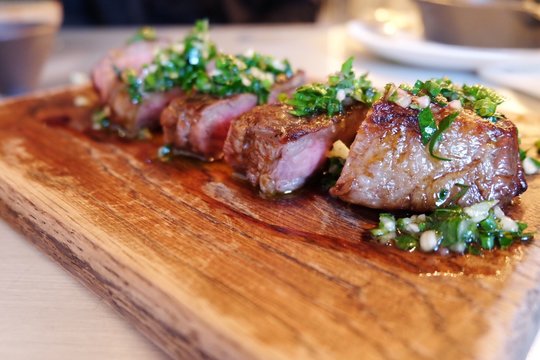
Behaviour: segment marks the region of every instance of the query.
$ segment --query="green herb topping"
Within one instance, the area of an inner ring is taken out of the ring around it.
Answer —
[[[459,87],[446,78],[423,81],[417,80],[413,86],[403,84],[398,87],[393,84],[387,84],[385,88],[385,99],[406,108],[408,107],[419,110],[418,117],[419,127],[422,143],[427,146],[431,155],[438,160],[447,161],[451,159],[436,155],[434,152],[443,132],[447,130],[458,116],[463,108],[471,109],[479,116],[495,122],[504,116],[497,112],[497,106],[503,102],[503,98],[490,89],[486,88],[481,85],[465,85]],[[431,106],[432,103],[444,108],[450,108],[453,112],[441,120],[437,126]]]
[[[144,93],[166,91],[176,87],[188,91],[192,90],[221,97],[242,93],[251,93],[256,94],[260,103],[266,102],[274,83],[288,79],[294,74],[288,61],[279,61],[271,57],[253,53],[235,56],[218,52],[214,43],[210,41],[207,21],[197,21],[195,26],[182,42],[173,44],[159,51],[151,63],[144,66],[141,74],[135,74],[131,69],[124,70],[121,77],[127,85],[132,102],[136,104],[141,102]]]
[[[484,250],[490,250],[496,248],[506,248],[515,243],[528,241],[532,239],[535,234],[523,232],[528,226],[524,223],[518,222],[505,215],[503,211],[497,205],[497,201],[485,201],[465,208],[454,206],[437,209],[430,214],[415,215],[396,219],[393,215],[385,213],[380,215],[378,226],[371,230],[371,234],[379,241],[386,244],[393,244],[400,249],[407,251],[413,251],[417,249],[426,252],[439,251],[443,253],[449,251],[460,253],[480,254]]]
[[[535,158],[527,155],[528,151],[529,150],[524,150],[520,147],[519,149],[520,159],[522,163],[523,169],[526,175],[531,175],[540,174],[540,159]],[[538,152],[538,146],[540,145],[540,141],[536,141],[534,145]]]
[[[349,149],[341,140],[337,140],[339,141],[334,142],[331,150],[327,154],[327,163],[321,179],[321,183],[324,189],[329,189],[335,185],[337,181],[341,174],[342,170],[344,166],[349,153]]]
[[[252,93],[257,95],[259,103],[266,103],[273,85],[277,82],[283,81],[292,76],[293,72],[291,67],[288,61],[277,61],[271,57],[252,52],[249,54],[236,56],[220,54],[215,58],[214,68],[209,71],[203,76],[201,76],[195,86],[197,91],[222,97],[240,93]]]
[[[111,126],[110,113],[110,109],[109,107],[105,107],[97,110],[93,113],[91,118],[92,120],[92,129],[95,130],[102,130],[107,129]]]
[[[129,39],[128,40],[128,44],[129,44],[142,41],[154,41],[157,39],[157,35],[155,29],[151,27],[142,27]]]
[[[398,87],[416,98],[427,97],[431,102],[443,107],[450,106],[458,110],[465,108],[473,110],[479,116],[495,122],[504,116],[497,112],[498,105],[502,104],[504,99],[494,91],[481,85],[464,85],[460,87],[447,78],[440,78],[424,81],[418,80],[412,87],[403,83]],[[394,86],[394,92],[388,96],[393,97],[394,102],[402,96],[406,96],[406,94],[400,94]],[[425,106],[422,106],[412,98],[410,102],[410,107],[415,108],[425,108],[429,103]]]
[[[357,77],[352,67],[354,58],[350,57],[342,66],[340,72],[329,76],[327,83],[314,83],[302,86],[297,89],[290,99],[283,100],[285,103],[291,105],[293,108],[290,113],[296,116],[308,116],[321,113],[325,113],[331,116],[337,113],[342,113],[347,105],[352,103],[354,100],[370,105],[381,97],[380,92],[375,89],[367,78],[367,73]]]

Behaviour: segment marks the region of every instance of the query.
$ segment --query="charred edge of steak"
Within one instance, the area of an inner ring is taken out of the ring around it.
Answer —
[[[443,133],[437,150],[452,161],[441,161],[430,155],[428,148],[421,143],[417,114],[417,110],[405,108],[390,102],[381,100],[374,105],[363,124],[359,128],[341,175],[331,193],[345,201],[377,209],[426,211],[434,209],[437,195],[441,189],[445,188],[453,192],[459,191],[454,185],[460,183],[471,186],[469,190],[458,203],[463,206],[487,199],[497,199],[503,204],[507,203],[527,189],[518,150],[517,129],[513,123],[506,119],[501,119],[495,123],[480,117],[470,110],[463,110],[448,130]],[[432,110],[437,122],[454,111],[450,109],[434,106]]]

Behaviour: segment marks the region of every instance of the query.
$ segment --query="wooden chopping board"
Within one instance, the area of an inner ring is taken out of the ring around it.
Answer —
[[[265,200],[221,163],[207,164],[185,158],[165,163],[154,158],[161,139],[129,142],[86,130],[93,106],[74,107],[74,99],[81,96],[95,104],[94,91],[83,86],[0,103],[0,214],[29,237],[34,243],[112,305],[148,337],[174,358],[209,359],[522,359],[526,354],[540,323],[540,247],[535,243],[481,256],[439,256],[407,253],[369,242],[366,230],[377,221],[378,212],[348,205],[326,196],[317,183],[293,196]],[[529,179],[529,189],[510,213],[540,230],[540,177]],[[533,122],[521,124],[529,142],[539,133]]]

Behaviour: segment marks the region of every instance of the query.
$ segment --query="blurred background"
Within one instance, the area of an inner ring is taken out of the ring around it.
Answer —
[[[99,36],[96,32],[108,29],[108,33],[99,39],[102,45],[118,46],[122,42],[111,37],[115,30],[136,28],[143,25],[157,25],[162,27],[189,26],[198,19],[207,18],[213,26],[236,24],[276,25],[281,24],[302,24],[315,31],[313,25],[320,27],[340,26],[344,29],[340,41],[348,38],[368,52],[385,60],[419,67],[473,71],[500,84],[516,87],[515,74],[518,62],[523,74],[518,90],[538,89],[531,85],[531,71],[538,77],[540,58],[540,0],[0,0],[0,94],[16,94],[35,89],[38,84],[38,75],[49,54],[56,55],[55,64],[65,61],[79,50],[85,53],[80,59],[81,70],[88,70],[86,62],[96,61],[84,45],[71,40],[78,31],[89,34],[88,41]],[[50,71],[41,85],[49,86],[67,80]],[[60,39],[54,40],[59,29],[64,30],[59,34]],[[500,68],[487,67],[487,63],[496,65]],[[540,88],[534,94],[540,97]]]

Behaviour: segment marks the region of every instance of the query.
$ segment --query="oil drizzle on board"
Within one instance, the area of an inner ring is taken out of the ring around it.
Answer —
[[[248,184],[232,174],[228,166],[221,162],[209,163],[187,157],[177,157],[170,161],[164,162],[157,158],[157,150],[162,144],[161,133],[154,133],[151,139],[130,141],[106,130],[98,131],[92,129],[91,115],[97,108],[97,99],[91,92],[88,96],[90,100],[89,106],[79,107],[64,100],[44,106],[38,104],[32,111],[38,122],[26,124],[30,133],[32,126],[44,125],[50,128],[50,137],[63,130],[81,141],[92,141],[97,148],[101,143],[116,149],[112,152],[128,154],[147,166],[144,171],[158,173],[169,181],[181,183],[183,187],[217,202],[217,206],[224,207],[243,220],[285,235],[293,240],[339,252],[351,254],[359,261],[370,261],[423,276],[496,276],[508,270],[515,261],[519,261],[523,254],[521,247],[527,245],[514,245],[510,249],[490,251],[480,256],[451,254],[445,256],[415,252],[405,252],[398,249],[373,242],[370,238],[368,230],[374,227],[378,218],[378,212],[373,210],[343,203],[327,195],[316,182],[296,193],[276,198],[263,198]],[[26,151],[30,154],[43,151],[43,145],[28,136],[24,145]],[[519,202],[509,210],[514,216],[522,214]],[[299,223],[296,219],[304,213],[319,215],[304,217],[306,221]],[[50,163],[50,167],[59,167],[59,163]],[[72,157],[70,164],[77,163],[76,157]]]

